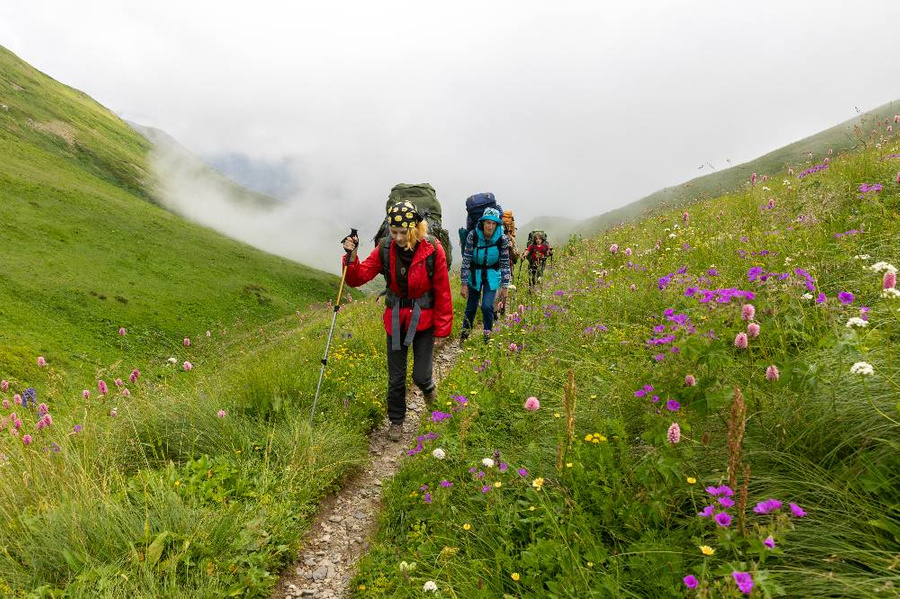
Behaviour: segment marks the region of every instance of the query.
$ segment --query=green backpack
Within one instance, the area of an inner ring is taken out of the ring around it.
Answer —
[[[452,256],[452,250],[449,233],[442,226],[442,210],[433,187],[427,183],[418,184],[397,184],[392,188],[385,206],[385,213],[396,202],[407,200],[411,202],[422,214],[428,224],[429,234],[437,239],[442,244],[446,257],[448,272],[451,266]],[[383,239],[389,238],[389,224],[386,216],[373,240],[377,247]]]

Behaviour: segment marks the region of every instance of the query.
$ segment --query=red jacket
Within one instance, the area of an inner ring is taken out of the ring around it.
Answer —
[[[441,244],[433,245],[426,240],[421,240],[417,243],[408,275],[408,298],[418,298],[428,291],[432,292],[432,308],[422,309],[417,330],[425,330],[434,327],[434,337],[448,337],[452,331],[453,310],[445,252]],[[361,264],[358,257],[347,266],[346,283],[354,288],[370,281],[382,273],[382,263],[377,245],[370,255]],[[399,295],[395,277],[396,260],[395,242],[391,240],[390,257],[390,288]],[[400,327],[408,326],[412,311],[411,307],[400,307]],[[431,253],[435,253],[433,279],[428,278],[425,260]],[[391,310],[386,308],[383,317],[386,332],[391,335]],[[346,255],[341,261],[346,264]]]

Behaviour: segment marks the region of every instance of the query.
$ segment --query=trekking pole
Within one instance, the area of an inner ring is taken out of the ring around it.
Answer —
[[[315,411],[320,391],[327,362],[328,355],[338,312],[341,306],[341,296],[350,259],[353,250],[345,250],[346,254],[346,259],[343,268],[336,302],[333,309],[333,316],[326,344],[325,352],[321,361],[322,366],[315,395],[310,418],[310,426],[313,425]],[[357,229],[351,228],[350,238],[358,238]]]

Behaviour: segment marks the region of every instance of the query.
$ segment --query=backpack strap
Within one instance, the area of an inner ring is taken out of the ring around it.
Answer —
[[[390,254],[391,238],[387,237],[380,242],[379,249],[379,254],[382,266],[381,273],[384,276],[386,284],[389,288],[390,282]],[[435,266],[435,252],[433,252],[425,258],[426,271],[429,279],[433,279]],[[424,239],[436,248],[440,241],[429,233]]]

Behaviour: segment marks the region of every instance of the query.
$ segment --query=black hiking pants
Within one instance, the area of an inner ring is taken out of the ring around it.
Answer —
[[[406,413],[406,390],[407,358],[408,346],[402,345],[400,350],[392,350],[392,340],[391,335],[387,335],[387,353],[388,373],[387,416],[391,423],[403,423]],[[413,382],[425,393],[430,392],[435,386],[433,379],[433,364],[434,332],[432,328],[422,331],[417,331],[412,342],[413,358],[413,370],[412,374]]]

